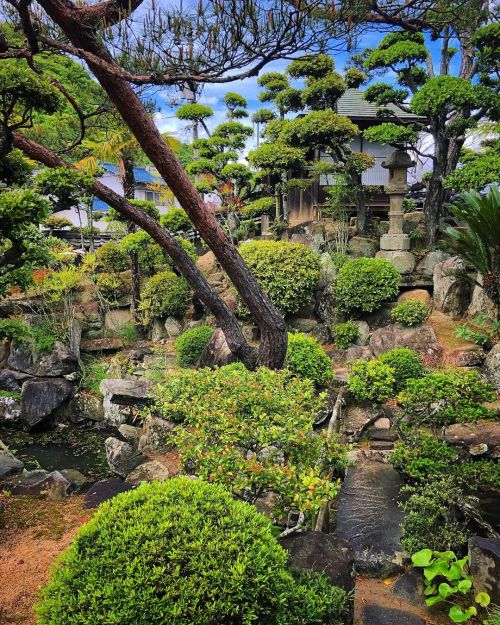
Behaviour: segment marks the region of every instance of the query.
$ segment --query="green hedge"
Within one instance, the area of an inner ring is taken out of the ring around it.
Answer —
[[[379,308],[386,301],[392,300],[397,296],[400,277],[399,271],[386,259],[366,258],[359,258],[347,261],[341,268],[333,285],[333,293],[336,299],[336,306],[339,311],[348,314],[352,313],[371,312]]]
[[[176,339],[175,348],[177,359],[177,364],[182,367],[192,367],[196,365],[203,351],[210,340],[214,332],[213,328],[206,326],[200,326],[187,330]]]
[[[417,379],[422,377],[425,373],[425,368],[421,357],[414,351],[408,348],[395,348],[380,356],[379,360],[383,363],[388,365],[393,368],[396,380],[395,385],[395,389],[398,393],[405,388],[408,381],[412,379]]]
[[[332,363],[330,359],[316,339],[308,337],[301,333],[288,334],[288,347],[286,359],[286,365],[289,370],[303,378],[309,379],[317,386],[322,386],[333,377],[332,367]]]
[[[170,271],[164,271],[153,276],[148,280],[143,290],[142,297],[142,308],[146,312],[146,318],[175,316],[182,317],[186,310],[191,298],[191,290],[186,280]]]
[[[395,321],[410,327],[416,326],[422,324],[428,317],[430,313],[429,308],[425,302],[418,300],[413,300],[409,299],[396,305],[391,312],[391,318]]]
[[[308,247],[302,244],[283,241],[251,241],[240,246],[240,252],[245,261],[249,266],[264,290],[268,294],[272,301],[285,315],[295,313],[303,306],[308,303],[319,280],[319,260],[317,254]],[[240,312],[244,313],[244,308],[240,304]]]
[[[95,625],[99,623],[141,625],[250,625],[286,625],[340,624],[346,604],[346,592],[326,584],[324,575],[312,574],[293,576],[287,568],[287,554],[273,537],[271,523],[250,505],[234,500],[224,488],[201,481],[177,478],[162,483],[144,484],[135,490],[121,494],[102,505],[92,520],[80,529],[75,539],[56,567],[36,609],[40,625]]]

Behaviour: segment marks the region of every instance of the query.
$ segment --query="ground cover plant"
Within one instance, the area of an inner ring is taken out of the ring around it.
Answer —
[[[198,361],[203,351],[210,340],[214,332],[213,328],[206,326],[198,326],[198,327],[187,330],[177,338],[175,345],[175,349],[177,357],[177,363],[182,367],[194,367]]]
[[[346,349],[352,345],[359,337],[359,327],[355,323],[348,321],[348,322],[337,324],[332,331],[333,339],[337,348],[342,349]]]
[[[396,305],[391,312],[391,318],[395,321],[400,323],[403,325],[411,327],[422,324],[428,317],[430,313],[429,309],[426,303],[422,301],[409,299]]]
[[[329,623],[340,625],[347,606],[346,592],[329,585],[322,574],[292,574],[287,568],[287,554],[277,543],[272,533],[271,523],[248,504],[234,500],[228,491],[218,485],[178,477],[163,483],[146,484],[104,503],[91,521],[81,528],[75,540],[56,567],[37,607],[40,625],[74,621],[89,625],[112,616],[116,622],[132,622],[136,625],[149,625],[154,622],[168,622],[174,625],[204,625],[265,623],[269,625]]]
[[[285,364],[288,369],[301,377],[312,380],[316,386],[322,386],[333,378],[332,364],[330,359],[316,339],[306,336],[301,333],[290,333],[288,336],[288,347],[286,360]]]

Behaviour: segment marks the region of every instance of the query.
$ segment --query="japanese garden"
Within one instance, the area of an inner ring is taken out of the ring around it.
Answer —
[[[270,0],[1,0],[0,46],[0,625],[500,625],[500,24],[495,4],[481,0],[274,1]]]

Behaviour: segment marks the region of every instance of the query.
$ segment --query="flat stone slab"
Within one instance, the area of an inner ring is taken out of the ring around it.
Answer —
[[[354,568],[354,552],[345,544],[338,540],[335,536],[320,532],[308,531],[303,533],[293,534],[281,540],[280,544],[289,552],[289,566],[303,570],[322,571],[327,575],[331,584],[340,587],[349,592],[353,590],[355,581]]]
[[[104,397],[112,403],[122,405],[130,405],[143,404],[148,397],[149,391],[153,384],[152,382],[120,379],[104,379],[100,384],[100,390]]]
[[[356,569],[374,577],[387,577],[402,570],[402,548],[400,544],[402,533],[400,525],[405,516],[398,506],[400,491],[403,482],[401,476],[388,464],[372,460],[361,460],[348,469],[346,477],[340,491],[338,502],[336,536],[352,548],[355,554]]]
[[[131,484],[127,483],[118,478],[110,478],[95,483],[86,493],[84,499],[84,507],[88,509],[96,508],[102,503],[114,497],[120,493],[128,491],[135,487]]]
[[[362,625],[426,625],[426,621],[421,617],[413,613],[396,609],[382,607],[375,605],[366,605],[362,610]]]

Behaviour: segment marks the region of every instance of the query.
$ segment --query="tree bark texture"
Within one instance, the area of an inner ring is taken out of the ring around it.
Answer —
[[[154,165],[181,205],[230,278],[243,301],[251,312],[260,329],[261,337],[258,362],[271,368],[279,368],[283,365],[287,347],[286,327],[282,316],[266,295],[232,243],[225,234],[211,211],[206,205],[175,156],[162,138],[151,117],[129,83],[97,63],[89,62],[90,68],[145,153]],[[41,0],[40,4],[51,18],[58,25],[74,45],[112,63],[112,58],[92,30],[83,28],[74,7],[59,0]]]

